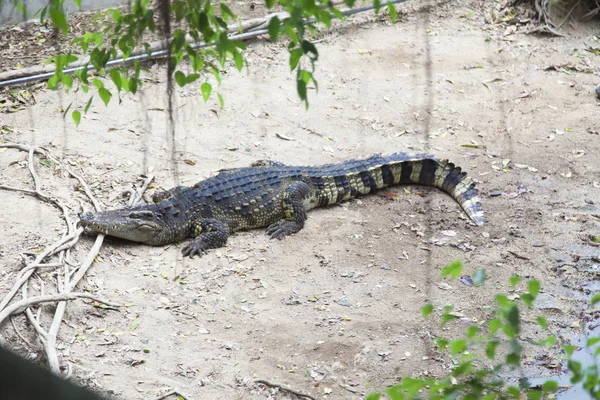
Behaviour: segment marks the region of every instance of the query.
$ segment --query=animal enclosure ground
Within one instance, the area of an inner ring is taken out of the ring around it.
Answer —
[[[60,113],[74,100],[84,104],[87,98],[82,92],[63,93],[44,91],[36,93],[37,103],[18,113],[0,114],[5,130],[0,140],[43,146],[83,174],[107,209],[126,204],[121,194],[144,174],[154,173],[156,188],[190,185],[222,169],[248,165],[261,158],[293,164],[321,164],[386,152],[430,152],[459,164],[479,183],[488,224],[483,229],[472,226],[452,199],[438,190],[414,186],[398,187],[337,206],[311,211],[304,230],[281,241],[270,241],[261,230],[235,234],[225,247],[191,260],[181,256],[181,246],[151,247],[109,238],[80,288],[124,305],[119,311],[94,308],[83,301],[70,302],[57,347],[62,364],[71,363],[76,380],[122,399],[150,399],[175,387],[195,398],[284,398],[252,380],[264,379],[318,398],[355,399],[412,375],[446,376],[454,364],[447,354],[436,351],[432,337],[458,337],[469,324],[490,318],[486,311],[497,291],[524,293],[525,287],[508,288],[508,278],[514,274],[542,280],[543,303],[524,316],[527,327],[521,339],[531,343],[545,334],[535,329],[535,315],[546,315],[551,333],[567,342],[586,328],[598,311],[584,313],[586,294],[600,267],[600,248],[588,245],[588,235],[600,235],[600,119],[594,88],[598,83],[600,56],[586,49],[600,46],[589,34],[558,38],[523,35],[485,24],[485,12],[474,2],[454,2],[433,7],[430,13],[406,12],[396,25],[363,15],[323,36],[317,68],[319,91],[309,90],[310,109],[299,103],[284,44],[257,40],[248,47],[248,71],[227,73],[219,90],[226,100],[222,111],[215,97],[205,104],[196,86],[174,90],[174,143],[169,133],[164,68],[157,65],[147,75],[143,94],[113,99],[106,109],[97,102],[77,128]],[[31,197],[0,190],[3,211],[0,238],[0,293],[9,290],[22,264],[20,252],[40,249],[61,237],[62,223],[59,212]],[[43,181],[43,190],[62,200],[76,214],[85,198],[77,184],[62,171],[41,163],[35,165]],[[31,187],[25,153],[5,149],[0,155],[1,182],[12,186]],[[526,349],[525,361],[532,376],[549,376],[560,372],[561,352]],[[482,288],[440,278],[440,269],[456,258],[464,261],[466,274],[485,267],[488,279]],[[23,354],[40,355],[39,346],[27,347],[8,323],[1,332]],[[435,317],[450,303],[463,317],[442,329]],[[419,309],[429,301],[437,308],[433,318],[422,320]],[[34,337],[21,315],[14,324],[30,342]],[[85,236],[77,246],[84,250],[92,244],[93,236]]]

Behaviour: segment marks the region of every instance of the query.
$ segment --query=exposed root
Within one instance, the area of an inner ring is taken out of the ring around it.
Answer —
[[[22,255],[26,264],[17,275],[16,280],[9,292],[0,300],[0,324],[8,317],[16,313],[25,312],[28,321],[32,326],[39,340],[42,344],[51,370],[60,374],[60,367],[56,347],[57,336],[66,308],[66,301],[82,298],[89,298],[104,304],[115,306],[105,300],[86,293],[72,292],[85,275],[96,257],[103,242],[104,235],[99,234],[95,242],[82,263],[74,268],[69,259],[69,251],[78,241],[83,229],[77,226],[71,221],[67,207],[60,201],[49,196],[41,191],[41,181],[35,170],[34,155],[40,154],[55,163],[68,172],[71,177],[77,179],[97,211],[101,209],[100,203],[96,200],[87,184],[82,177],[63,164],[45,148],[11,143],[3,143],[0,147],[12,148],[28,152],[28,168],[34,183],[34,189],[18,188],[4,184],[0,184],[0,189],[19,192],[34,196],[60,209],[66,226],[66,230],[62,238],[47,247],[30,262],[28,255]],[[56,276],[56,287],[59,293],[50,295],[44,295],[44,281],[40,282],[41,292],[39,296],[29,297],[27,283],[37,270],[50,268],[57,268],[59,272]],[[40,309],[35,316],[30,307],[34,305],[48,302],[58,302],[49,331],[44,330],[40,322]],[[132,202],[138,200],[154,177],[150,176],[144,182],[141,189],[132,196]],[[22,292],[22,300],[10,304],[20,288]],[[59,256],[59,262],[50,262],[51,257]],[[71,374],[71,366],[67,365],[67,374]]]

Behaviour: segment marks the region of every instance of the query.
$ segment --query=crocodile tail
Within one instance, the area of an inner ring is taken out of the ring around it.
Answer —
[[[396,153],[385,156],[377,155],[361,160],[352,160],[341,163],[309,168],[304,171],[310,178],[317,191],[318,205],[322,206],[333,204],[367,194],[375,190],[399,184],[417,184],[434,186],[439,188],[454,198],[473,222],[480,226],[484,224],[483,213],[474,181],[458,168],[447,160],[438,160],[432,155],[419,154],[415,155],[408,155],[404,153]]]
[[[458,167],[447,160],[438,160],[430,155],[407,156],[403,153],[397,153],[383,158],[386,162],[381,166],[383,174],[385,169],[391,170],[394,177],[394,184],[404,184],[409,183],[433,186],[438,188],[452,196],[473,222],[479,226],[484,226],[484,214],[479,197],[479,192],[474,181]]]

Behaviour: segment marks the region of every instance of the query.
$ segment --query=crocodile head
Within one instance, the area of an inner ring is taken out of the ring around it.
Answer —
[[[142,205],[119,209],[99,212],[85,212],[80,215],[80,223],[88,229],[108,235],[138,242],[154,245],[160,245],[170,243],[178,239],[168,227],[172,225],[167,221],[168,217],[155,205]]]

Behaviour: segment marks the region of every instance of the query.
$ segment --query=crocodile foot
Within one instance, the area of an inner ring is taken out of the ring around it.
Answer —
[[[274,223],[270,225],[267,229],[266,234],[270,236],[273,239],[283,239],[284,237],[297,232],[301,230],[304,224],[299,224],[294,221],[281,220]]]
[[[194,240],[185,246],[182,250],[183,256],[188,256],[192,259],[195,255],[202,256],[203,252],[208,249],[210,248],[209,244],[205,242],[197,240]]]

